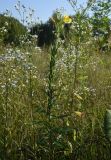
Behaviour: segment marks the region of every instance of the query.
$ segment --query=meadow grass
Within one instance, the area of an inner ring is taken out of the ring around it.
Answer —
[[[58,54],[57,61],[53,70],[54,73],[51,81],[51,85],[49,88],[49,74],[50,54],[43,50],[32,48],[32,50],[26,50],[26,51],[15,48],[5,49],[4,54],[1,54],[1,89],[0,100],[1,108],[0,114],[1,118],[0,135],[0,158],[9,160],[10,159],[18,160],[31,159],[78,159],[84,160],[97,159],[97,158],[102,159],[109,160],[111,155],[110,152],[110,144],[105,137],[103,127],[105,109],[110,106],[111,86],[110,61],[110,55],[103,53],[99,53],[88,56],[83,56],[79,57],[76,83],[76,87],[73,91],[74,76],[73,63],[75,57],[67,55],[68,51],[61,56],[61,49]],[[50,116],[48,108],[51,95],[51,103]]]
[[[107,108],[110,108],[111,102],[110,103],[111,95],[111,63],[110,50],[106,50],[104,51],[100,50],[96,39],[90,34],[91,30],[89,26],[84,26],[83,20],[81,15],[77,15],[76,23],[73,24],[68,38],[64,33],[62,16],[58,13],[54,23],[56,24],[55,37],[55,41],[47,48],[40,48],[36,46],[36,42],[34,40],[34,36],[30,39],[21,43],[19,46],[1,44],[0,49],[0,95],[0,146],[0,160],[97,160],[111,160],[111,142],[106,137],[104,133],[104,116]],[[64,39],[61,38],[61,32],[64,36]],[[65,17],[66,18],[72,22],[71,18]]]

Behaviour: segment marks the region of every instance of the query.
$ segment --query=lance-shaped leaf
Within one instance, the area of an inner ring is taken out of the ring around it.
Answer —
[[[111,110],[107,109],[104,117],[104,130],[105,134],[109,141],[110,140],[111,142]]]

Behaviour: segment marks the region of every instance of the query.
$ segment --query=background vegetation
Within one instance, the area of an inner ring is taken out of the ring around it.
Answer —
[[[78,8],[74,0],[68,0],[74,10],[74,15],[67,17],[73,21],[69,23],[65,21],[63,14],[59,11],[55,12],[49,20],[44,24],[37,24],[34,26],[26,27],[17,20],[11,17],[0,15],[0,71],[1,75],[0,82],[0,125],[0,159],[3,160],[82,160],[111,160],[111,115],[110,111],[111,101],[111,59],[110,55],[111,49],[111,21],[110,16],[111,6],[111,2],[107,0],[103,1],[94,1],[89,0],[86,7]],[[104,122],[104,116],[106,112],[106,109],[109,109]],[[88,15],[92,12],[91,16]]]
[[[19,40],[20,36],[25,34],[26,32],[26,27],[22,24],[16,19],[12,17],[1,15],[0,16],[0,39],[2,43],[7,44],[12,44],[19,45],[19,41],[21,40]]]

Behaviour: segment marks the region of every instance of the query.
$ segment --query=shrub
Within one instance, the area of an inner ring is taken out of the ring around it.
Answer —
[[[16,19],[12,17],[1,15],[0,16],[0,37],[1,41],[5,44],[12,44],[12,43],[16,45],[20,44],[19,43],[19,37],[22,35],[26,34],[26,27],[22,24]]]

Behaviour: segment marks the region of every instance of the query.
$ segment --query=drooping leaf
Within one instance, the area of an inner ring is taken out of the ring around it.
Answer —
[[[75,93],[74,94],[79,100],[83,100],[81,96],[79,94]]]

